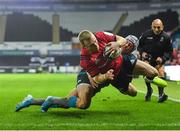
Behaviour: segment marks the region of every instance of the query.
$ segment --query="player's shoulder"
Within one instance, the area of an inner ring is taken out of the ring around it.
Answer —
[[[161,35],[166,39],[170,39],[170,36],[167,32],[163,31]]]
[[[148,38],[146,37],[152,37],[152,31],[150,30],[146,30],[146,31],[142,33],[139,39],[139,41],[140,43],[145,40]]]
[[[97,37],[102,37],[109,36],[113,36],[115,35],[109,32],[103,31],[98,31],[100,32],[96,32],[95,35]]]
[[[97,35],[101,35],[105,32],[101,31],[97,31],[99,32],[96,32],[93,34]]]
[[[149,36],[153,34],[152,30],[145,30],[147,31],[143,32],[142,36],[145,37]]]

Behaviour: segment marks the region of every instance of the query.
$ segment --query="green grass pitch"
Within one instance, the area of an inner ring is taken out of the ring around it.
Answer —
[[[69,91],[75,87],[76,81],[76,74],[0,74],[0,130],[7,130],[11,129],[16,130],[22,129],[20,130],[44,130],[42,129],[51,130],[78,130],[82,129],[87,130],[110,130],[139,129],[137,130],[145,129],[158,129],[165,130],[176,129],[176,130],[180,129],[180,86],[175,82],[168,82],[168,86],[166,89],[166,93],[169,95],[170,99],[164,103],[157,103],[157,97],[153,95],[151,102],[145,102],[143,92],[146,92],[145,84],[142,78],[134,79],[133,82],[136,86],[139,92],[136,97],[131,97],[124,95],[120,93],[114,88],[110,86],[103,89],[93,98],[90,108],[86,110],[74,109],[75,108],[67,109],[60,109],[62,108],[51,109],[46,113],[40,113],[40,106],[32,106],[23,110],[19,112],[14,112],[16,104],[20,102],[27,94],[31,94],[35,97],[40,98],[45,98],[50,95],[63,97],[67,95]],[[153,86],[154,94],[157,95],[157,90],[155,86]]]

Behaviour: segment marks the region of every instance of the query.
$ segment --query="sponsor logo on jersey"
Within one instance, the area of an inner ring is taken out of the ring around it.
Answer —
[[[163,42],[164,41],[164,37],[161,37],[160,40],[160,42]]]
[[[154,38],[152,37],[147,37],[148,40],[152,40]]]

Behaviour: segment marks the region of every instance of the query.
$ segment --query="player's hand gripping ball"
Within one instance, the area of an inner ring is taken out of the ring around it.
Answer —
[[[119,57],[121,54],[130,54],[135,50],[137,49],[139,42],[137,37],[133,35],[128,35],[125,39],[127,40],[126,43],[123,43],[120,48],[116,49],[112,51],[111,52],[111,48],[110,46],[106,46],[105,49],[103,56],[104,54],[104,56],[109,58],[112,59]]]
[[[104,56],[110,58],[110,59],[114,59],[120,56],[122,51],[121,48],[114,50],[110,52],[109,53],[110,47],[111,46],[107,46],[105,47]]]

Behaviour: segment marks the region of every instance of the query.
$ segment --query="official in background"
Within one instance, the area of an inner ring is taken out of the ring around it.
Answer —
[[[151,30],[148,30],[143,33],[139,40],[139,43],[138,50],[140,54],[142,60],[145,61],[156,68],[157,69],[159,73],[159,77],[164,78],[165,76],[164,66],[165,62],[171,58],[172,51],[173,49],[171,41],[169,36],[162,30],[164,30],[164,26],[162,21],[160,19],[156,19],[152,21]],[[165,101],[169,98],[168,97],[164,92],[164,88],[160,87],[158,87],[159,95],[158,103],[159,101],[160,103]],[[146,81],[147,91],[145,98],[146,101],[150,101],[151,100],[151,96],[153,92],[153,90],[150,83]]]

